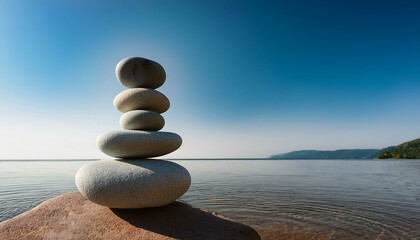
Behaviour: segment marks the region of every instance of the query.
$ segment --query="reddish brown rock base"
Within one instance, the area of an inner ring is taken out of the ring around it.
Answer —
[[[253,229],[245,225],[234,222],[216,213],[206,210],[201,210],[180,202],[175,202],[164,207],[144,209],[112,209],[92,203],[85,198],[79,192],[64,194],[46,201],[29,211],[4,222],[0,223],[0,238],[9,240],[18,239],[130,239],[247,239],[260,239],[258,233]]]

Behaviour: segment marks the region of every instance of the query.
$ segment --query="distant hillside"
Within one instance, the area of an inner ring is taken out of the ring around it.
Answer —
[[[376,158],[383,159],[393,158],[398,159],[420,159],[420,138],[414,140],[403,143],[397,146],[393,146],[381,149],[346,149],[330,151],[310,150],[303,150],[290,152],[282,154],[273,155],[271,158],[278,159],[372,159]]]
[[[378,158],[381,159],[393,158],[400,159],[420,159],[420,138],[414,140],[403,143],[397,146],[392,149],[385,149],[378,154]]]
[[[327,151],[311,150],[307,150],[295,151],[282,154],[273,155],[271,158],[282,159],[370,159],[377,158],[378,154],[384,149],[341,149],[343,150]]]

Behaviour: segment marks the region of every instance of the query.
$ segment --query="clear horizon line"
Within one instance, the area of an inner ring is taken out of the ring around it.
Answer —
[[[0,159],[0,161],[47,161],[51,160],[68,161],[83,161],[104,160],[111,159],[116,160],[135,160],[135,158],[128,159],[110,158],[49,158],[29,159],[25,159],[21,158],[23,159]],[[227,160],[242,159],[240,160],[247,159],[256,159],[254,160],[261,159],[270,159],[270,157],[230,157],[222,158],[224,157],[210,158],[204,158],[195,157],[191,158],[144,158],[145,159],[169,160]],[[138,159],[142,159],[142,158],[138,158]]]

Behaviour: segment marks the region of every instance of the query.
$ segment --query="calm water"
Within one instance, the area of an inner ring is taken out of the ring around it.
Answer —
[[[215,210],[235,220],[253,226],[264,239],[420,239],[420,160],[409,160],[403,161],[357,160],[180,160],[175,161],[188,169],[192,176],[192,184],[190,190],[181,198],[194,206]],[[41,202],[58,194],[76,190],[73,178],[77,169],[89,161],[0,161],[0,222],[32,208]]]

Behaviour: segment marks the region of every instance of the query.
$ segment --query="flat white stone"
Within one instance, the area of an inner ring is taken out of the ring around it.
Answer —
[[[143,110],[135,110],[124,113],[121,117],[119,122],[122,128],[128,130],[136,130],[153,131],[157,131],[163,128],[165,123],[164,118],[158,113],[153,111]]]
[[[174,133],[168,132],[160,132],[128,130],[121,131],[114,131],[99,135],[96,139],[96,144],[101,151],[110,156],[117,158],[147,158],[160,156],[168,154],[174,151],[180,147],[182,143],[182,140],[180,136]]]
[[[189,172],[183,167],[173,162],[153,159],[144,159],[142,160],[101,160],[82,166],[78,171],[75,177],[76,185],[81,194],[91,201],[101,205],[113,208],[143,208],[164,206],[174,201],[184,194],[190,186],[191,182],[191,178]]]
[[[155,89],[159,87],[164,83],[166,78],[166,74],[164,68],[158,63],[154,61],[147,59],[139,57],[130,57],[122,60],[117,64],[116,69],[116,76],[119,81],[125,86],[129,88],[148,88]]]
[[[163,94],[158,91],[152,89],[138,88],[133,89],[129,89],[122,92],[117,95],[114,99],[113,103],[116,108],[120,111],[125,113],[126,112],[134,110],[149,110],[154,111],[159,113],[163,113],[169,109],[170,105],[169,99]]]

